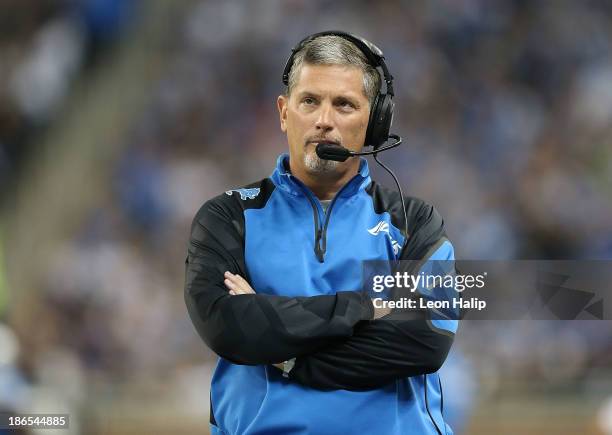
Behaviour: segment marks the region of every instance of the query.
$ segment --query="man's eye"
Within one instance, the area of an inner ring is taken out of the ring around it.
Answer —
[[[307,97],[303,99],[303,103],[309,105],[313,104],[315,103],[315,99],[310,97]]]
[[[354,104],[353,104],[349,101],[341,101],[339,104],[340,107],[344,109],[351,109],[355,108]]]

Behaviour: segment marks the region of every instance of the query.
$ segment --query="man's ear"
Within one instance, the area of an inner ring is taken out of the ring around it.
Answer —
[[[287,128],[286,124],[287,120],[287,114],[288,100],[288,96],[280,95],[277,99],[277,106],[279,113],[281,130],[286,134]]]

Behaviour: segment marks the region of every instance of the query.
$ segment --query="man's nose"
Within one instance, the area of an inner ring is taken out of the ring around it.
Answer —
[[[322,104],[319,109],[318,117],[315,126],[318,130],[330,131],[334,128],[333,119],[333,107],[329,104]]]

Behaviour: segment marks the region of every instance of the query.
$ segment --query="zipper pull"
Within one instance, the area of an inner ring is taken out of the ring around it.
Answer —
[[[316,256],[320,263],[324,263],[324,253],[321,247],[322,229],[318,229],[316,234],[315,243],[315,252]]]

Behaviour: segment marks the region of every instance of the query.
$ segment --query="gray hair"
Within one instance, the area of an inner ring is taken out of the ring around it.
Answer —
[[[318,37],[307,43],[304,46],[294,57],[293,64],[289,74],[287,90],[285,95],[289,96],[296,84],[303,64],[316,65],[345,65],[358,67],[363,73],[363,89],[364,95],[368,98],[371,108],[374,103],[375,98],[379,91],[381,84],[381,78],[376,68],[370,65],[366,57],[358,47],[350,41],[342,37],[333,35],[327,35]]]

